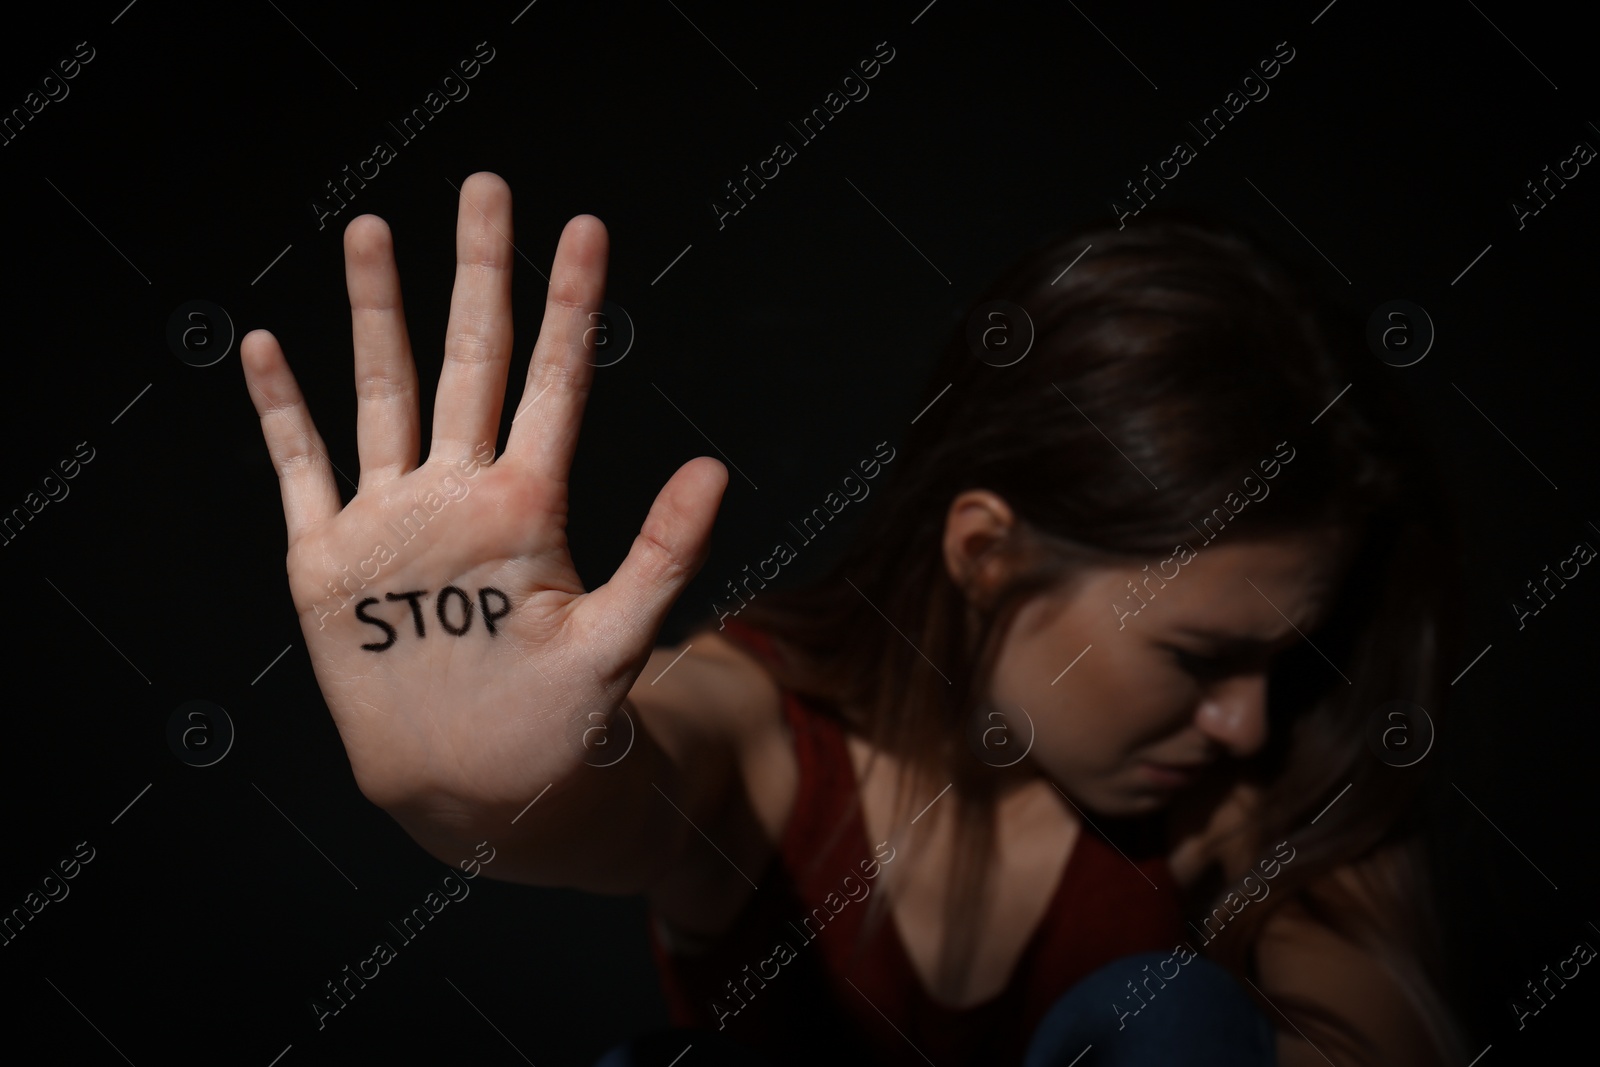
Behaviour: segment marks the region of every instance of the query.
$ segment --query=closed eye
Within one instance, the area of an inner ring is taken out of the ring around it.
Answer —
[[[1197,678],[1210,680],[1227,676],[1234,666],[1227,657],[1194,653],[1172,645],[1165,645],[1165,649],[1172,657],[1175,663],[1180,669]]]

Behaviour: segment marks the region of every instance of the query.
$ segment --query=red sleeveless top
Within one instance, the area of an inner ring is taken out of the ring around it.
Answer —
[[[782,702],[799,768],[796,801],[775,855],[732,927],[705,951],[685,956],[668,951],[651,912],[648,933],[673,1025],[715,1029],[778,1063],[858,1062],[924,1067],[931,1056],[942,1066],[1020,1063],[1033,1031],[1053,1002],[1081,978],[1121,955],[1170,949],[1185,936],[1176,883],[1163,855],[1133,862],[1084,825],[1044,917],[1025,948],[1003,992],[965,1010],[949,1008],[928,996],[889,916],[870,939],[858,944],[875,880],[895,857],[891,845],[869,843],[859,806],[851,807],[857,784],[841,723],[819,705],[785,688]],[[769,636],[729,619],[724,632],[768,663],[777,655]]]

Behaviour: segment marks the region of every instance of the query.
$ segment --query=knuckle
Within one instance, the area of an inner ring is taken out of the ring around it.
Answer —
[[[662,581],[675,582],[684,577],[690,569],[687,561],[648,524],[639,533],[639,540],[648,550],[655,563],[657,577]]]
[[[449,346],[449,357],[451,361],[466,364],[481,364],[493,362],[497,357],[500,346],[492,340],[474,329],[459,329],[451,335]]]
[[[358,382],[358,395],[361,400],[374,401],[384,401],[397,398],[405,398],[413,392],[414,384],[412,376],[398,371],[383,369],[377,369],[362,375]]]
[[[399,317],[400,307],[398,299],[380,295],[375,298],[351,303],[352,315],[366,319],[376,319],[383,320]],[[373,325],[386,325],[386,323],[378,322]],[[404,322],[401,318],[399,325],[404,327]]]
[[[319,457],[309,450],[296,450],[281,453],[277,458],[276,463],[280,477],[289,478],[298,473],[315,467]]]
[[[553,286],[548,294],[547,303],[552,308],[574,313],[578,313],[587,310],[589,304],[574,287],[565,286],[557,287]]]
[[[497,235],[491,235],[472,242],[457,258],[457,274],[464,280],[472,280],[475,276],[497,284],[509,285],[511,261],[509,244]]]

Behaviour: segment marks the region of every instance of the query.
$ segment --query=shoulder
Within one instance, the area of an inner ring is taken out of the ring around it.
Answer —
[[[1327,1056],[1348,1067],[1394,1063],[1433,1067],[1440,1062],[1423,1020],[1404,982],[1378,954],[1351,941],[1320,921],[1296,899],[1279,906],[1265,923],[1255,948],[1255,961],[1261,991],[1280,1013],[1274,1021],[1279,1027],[1278,1047],[1280,1067],[1306,1067],[1328,1063]],[[1351,870],[1341,869],[1329,876],[1364,907],[1378,907]],[[1283,1010],[1293,1011],[1297,1026],[1284,1022]]]
[[[655,647],[630,693],[630,699],[652,723],[652,732],[660,732],[670,751],[673,740],[718,738],[732,752],[741,755],[751,747],[760,747],[765,737],[783,728],[782,693],[770,672],[751,648],[717,631],[701,631],[676,645]]]

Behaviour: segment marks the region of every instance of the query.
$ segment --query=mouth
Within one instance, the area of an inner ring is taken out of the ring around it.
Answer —
[[[1182,764],[1161,763],[1156,761],[1143,760],[1139,766],[1145,777],[1155,785],[1171,788],[1184,786],[1195,780],[1207,763],[1201,762]]]

